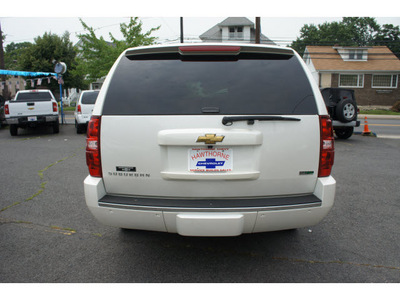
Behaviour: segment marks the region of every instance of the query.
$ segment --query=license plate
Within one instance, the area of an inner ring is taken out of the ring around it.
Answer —
[[[37,121],[37,117],[35,116],[30,116],[32,117],[28,117],[28,121]]]
[[[205,148],[193,148],[189,149],[188,159],[189,161],[189,172],[229,172],[233,170],[233,150],[230,148],[220,148],[211,148],[213,149]]]

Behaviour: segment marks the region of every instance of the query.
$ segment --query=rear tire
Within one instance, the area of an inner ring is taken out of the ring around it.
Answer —
[[[348,127],[346,128],[338,128],[334,130],[336,135],[338,138],[339,139],[347,139],[351,137],[353,133],[354,129],[353,127]]]
[[[53,125],[53,133],[55,134],[59,133],[59,122],[55,122]]]
[[[341,100],[336,107],[336,116],[338,120],[346,123],[349,122],[353,121],[357,119],[357,109],[356,105],[353,101],[349,100]]]
[[[80,134],[84,133],[84,125],[76,123],[76,130],[77,134]]]
[[[14,124],[11,124],[10,127],[10,132],[11,136],[17,136],[18,134],[18,126]]]

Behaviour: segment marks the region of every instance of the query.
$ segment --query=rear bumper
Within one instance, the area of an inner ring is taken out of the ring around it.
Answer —
[[[92,116],[85,114],[75,114],[75,118],[77,123],[79,124],[83,124],[87,125],[90,120],[90,117]]]
[[[56,115],[45,115],[33,116],[36,117],[36,121],[30,121],[28,116],[13,118],[7,118],[6,120],[8,125],[15,124],[23,126],[37,124],[51,123],[58,122],[58,114]]]
[[[281,230],[311,226],[320,222],[328,213],[333,205],[336,186],[336,181],[331,177],[319,178],[313,194],[287,197],[271,198],[225,199],[170,199],[127,197],[106,195],[102,179],[89,176],[84,181],[85,198],[88,207],[97,220],[106,225],[117,227],[177,233],[189,236],[235,236],[241,234]]]
[[[354,127],[359,127],[361,123],[359,122],[361,121],[354,121],[346,123],[341,122],[339,121],[333,120],[332,123],[333,127],[336,128]]]

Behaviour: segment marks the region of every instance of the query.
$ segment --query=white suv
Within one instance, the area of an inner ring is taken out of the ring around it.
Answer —
[[[75,114],[74,112],[75,120],[75,125],[77,133],[84,133],[90,120],[94,106],[96,102],[97,97],[99,93],[99,90],[87,90],[82,92],[76,104]]]
[[[289,48],[244,44],[213,44],[206,43],[140,47],[126,50],[117,60],[110,71],[98,97],[88,129],[86,155],[90,175],[84,181],[86,203],[94,216],[102,223],[116,227],[176,233],[187,236],[235,236],[239,234],[291,229],[315,225],[327,215],[334,202],[336,182],[330,174],[334,159],[334,142],[331,122],[320,92],[305,64],[296,52]]]

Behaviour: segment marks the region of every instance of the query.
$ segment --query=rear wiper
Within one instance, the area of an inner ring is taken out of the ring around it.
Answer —
[[[248,126],[249,125],[253,125],[255,120],[262,121],[301,121],[301,119],[291,117],[273,116],[237,116],[233,117],[223,117],[222,121],[222,125],[229,126],[233,124],[233,122],[240,121],[247,121]]]

